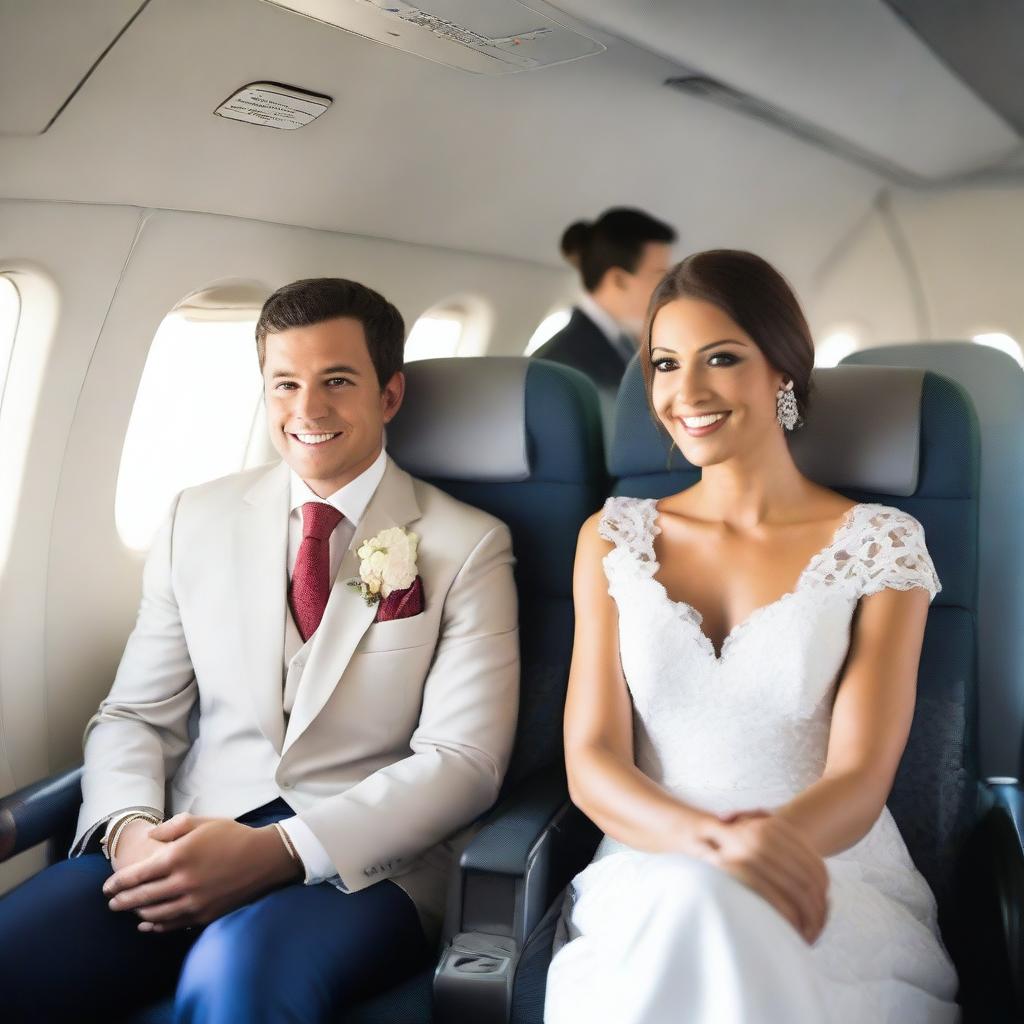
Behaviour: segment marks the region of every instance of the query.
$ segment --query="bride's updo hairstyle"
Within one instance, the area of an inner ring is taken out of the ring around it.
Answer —
[[[804,419],[809,406],[814,355],[814,345],[807,322],[789,284],[768,262],[752,253],[740,250],[718,249],[693,254],[669,270],[652,295],[643,338],[641,365],[648,402],[657,422],[661,425],[652,402],[654,370],[651,360],[651,338],[654,319],[661,308],[676,299],[691,298],[711,303],[732,319],[756,344],[772,367],[792,380],[800,416]]]

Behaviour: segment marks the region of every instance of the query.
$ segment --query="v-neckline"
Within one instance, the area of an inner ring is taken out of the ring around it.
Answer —
[[[762,615],[794,598],[799,592],[806,576],[819,559],[835,546],[851,524],[857,511],[864,507],[866,503],[857,502],[847,510],[827,543],[811,556],[801,571],[793,587],[769,603],[757,607],[730,629],[723,638],[721,646],[716,650],[714,642],[703,629],[704,615],[688,601],[671,599],[666,588],[656,576],[662,565],[654,554],[654,538],[662,532],[658,522],[660,515],[657,505],[658,499],[652,499],[652,516],[650,522],[651,533],[648,539],[651,555],[651,566],[650,579],[667,603],[677,609],[688,613],[689,618],[716,664],[722,663],[732,641]]]

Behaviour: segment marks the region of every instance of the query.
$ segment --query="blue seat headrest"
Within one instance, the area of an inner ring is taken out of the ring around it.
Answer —
[[[443,358],[412,362],[405,367],[407,386],[402,407],[387,429],[387,445],[389,452],[403,468],[417,477],[462,480],[495,481],[520,481],[530,477],[530,464],[526,426],[526,379],[530,361],[519,357],[492,357],[484,358]]]
[[[587,489],[603,484],[600,414],[597,393],[589,379],[578,371],[558,364],[521,357],[478,357],[416,361],[406,366],[407,389],[402,408],[387,429],[387,448],[392,457],[409,472],[422,479],[470,484],[521,482],[525,480],[584,485]]]
[[[792,453],[798,466],[808,477],[827,486],[903,496],[914,495],[919,481],[921,405],[924,374],[921,370],[846,366],[815,371],[811,406],[805,426],[791,436]],[[653,419],[647,403],[638,357],[626,369],[618,397],[608,469],[614,478],[635,477],[696,470],[676,451],[670,451],[671,441]]]
[[[921,438],[921,410],[924,370],[842,366],[814,371],[812,382],[812,396],[805,426],[790,436],[791,453],[802,473],[817,482],[830,487],[861,490],[896,496],[911,496],[918,490]]]

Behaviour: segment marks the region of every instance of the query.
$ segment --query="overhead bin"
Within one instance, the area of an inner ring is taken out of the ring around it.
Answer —
[[[384,44],[451,67],[479,74],[494,75],[532,70],[604,52],[605,46],[568,25],[568,18],[540,0],[430,0],[428,9],[406,0],[264,0],[279,7]]]

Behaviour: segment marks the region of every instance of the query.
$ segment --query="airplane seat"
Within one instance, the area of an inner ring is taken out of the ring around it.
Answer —
[[[565,790],[561,722],[573,634],[572,575],[576,538],[583,521],[600,506],[606,487],[597,393],[585,375],[564,366],[520,358],[436,359],[407,365],[408,388],[404,406],[388,429],[388,451],[408,471],[501,518],[512,532],[519,597],[522,670],[520,710],[516,743],[496,814],[527,822],[540,813],[544,824],[562,804]],[[53,836],[73,822],[80,802],[79,769],[0,798],[0,861]],[[344,1024],[423,1024],[432,1019],[432,967],[343,1014]],[[484,888],[460,880],[451,895],[456,920],[447,933],[463,930],[460,902],[465,887],[471,899],[502,900],[508,896],[502,887]],[[173,1003],[168,999],[133,1016],[134,1024],[159,1024],[172,1019]],[[503,827],[488,832],[497,854],[517,856],[515,839]],[[540,871],[530,880],[530,899],[546,905],[549,895]]]
[[[902,507],[922,522],[943,589],[931,606],[922,655],[914,723],[889,804],[913,857],[936,893],[944,936],[961,972],[961,997],[967,1021],[1018,1020],[1022,956],[1020,893],[1024,893],[1024,831],[1012,811],[1022,805],[1021,790],[978,785],[975,710],[979,437],[970,399],[959,385],[934,373],[873,367],[844,367],[815,374],[816,401],[805,427],[792,438],[794,456],[805,474],[856,499]],[[649,497],[665,496],[696,480],[699,472],[676,454],[670,463],[669,443],[649,419],[638,362],[632,362],[622,383],[611,459],[613,493]],[[514,972],[505,1009],[495,1004],[486,1014],[472,983],[465,985],[461,1004],[454,991],[438,1007],[441,1024],[459,1020],[458,1006],[467,1010],[462,1019],[540,1024],[543,1015],[544,987],[561,896],[556,894],[533,931],[515,935],[516,945],[509,953]],[[552,890],[565,885],[593,854],[593,829],[574,845],[569,833],[580,825],[577,817],[567,813],[530,838],[534,849],[548,842],[575,854],[558,862],[562,877],[549,879]],[[484,943],[496,926],[492,918],[475,935],[461,936],[462,948]],[[473,844],[462,860],[474,862]]]
[[[844,365],[877,365],[917,367],[945,375],[961,384],[972,398],[978,416],[983,456],[981,464],[979,558],[983,587],[979,595],[979,677],[982,766],[985,774],[1024,778],[1024,669],[1024,531],[1020,526],[1020,511],[1024,504],[1024,372],[1008,354],[968,341],[940,341],[882,346],[854,352],[842,361]]]
[[[605,488],[600,416],[595,388],[583,374],[563,365],[516,357],[429,359],[409,364],[407,396],[401,412],[388,429],[388,449],[403,468],[460,499],[495,515],[510,527],[514,543],[521,635],[522,681],[517,743],[504,784],[503,794],[540,769],[561,759],[561,722],[551,720],[550,707],[564,702],[573,631],[572,576],[577,534],[584,520],[600,506]],[[515,445],[515,461],[502,466],[506,450]]]
[[[488,817],[520,819],[560,809],[565,784],[561,726],[573,637],[572,573],[577,535],[585,519],[600,506],[605,490],[601,417],[595,388],[584,375],[563,365],[517,357],[427,359],[407,365],[407,399],[388,431],[388,450],[404,469],[506,522],[512,533],[519,604],[521,669],[519,718],[515,746],[496,809]],[[343,1024],[417,1024],[431,1020],[431,971],[346,1013]],[[470,905],[509,898],[504,885],[478,886],[460,873],[451,890],[444,940],[451,940],[477,919],[466,915]],[[515,845],[515,836],[485,827],[478,844]],[[535,902],[551,894],[534,878]],[[476,970],[488,966],[484,957],[473,963]]]

